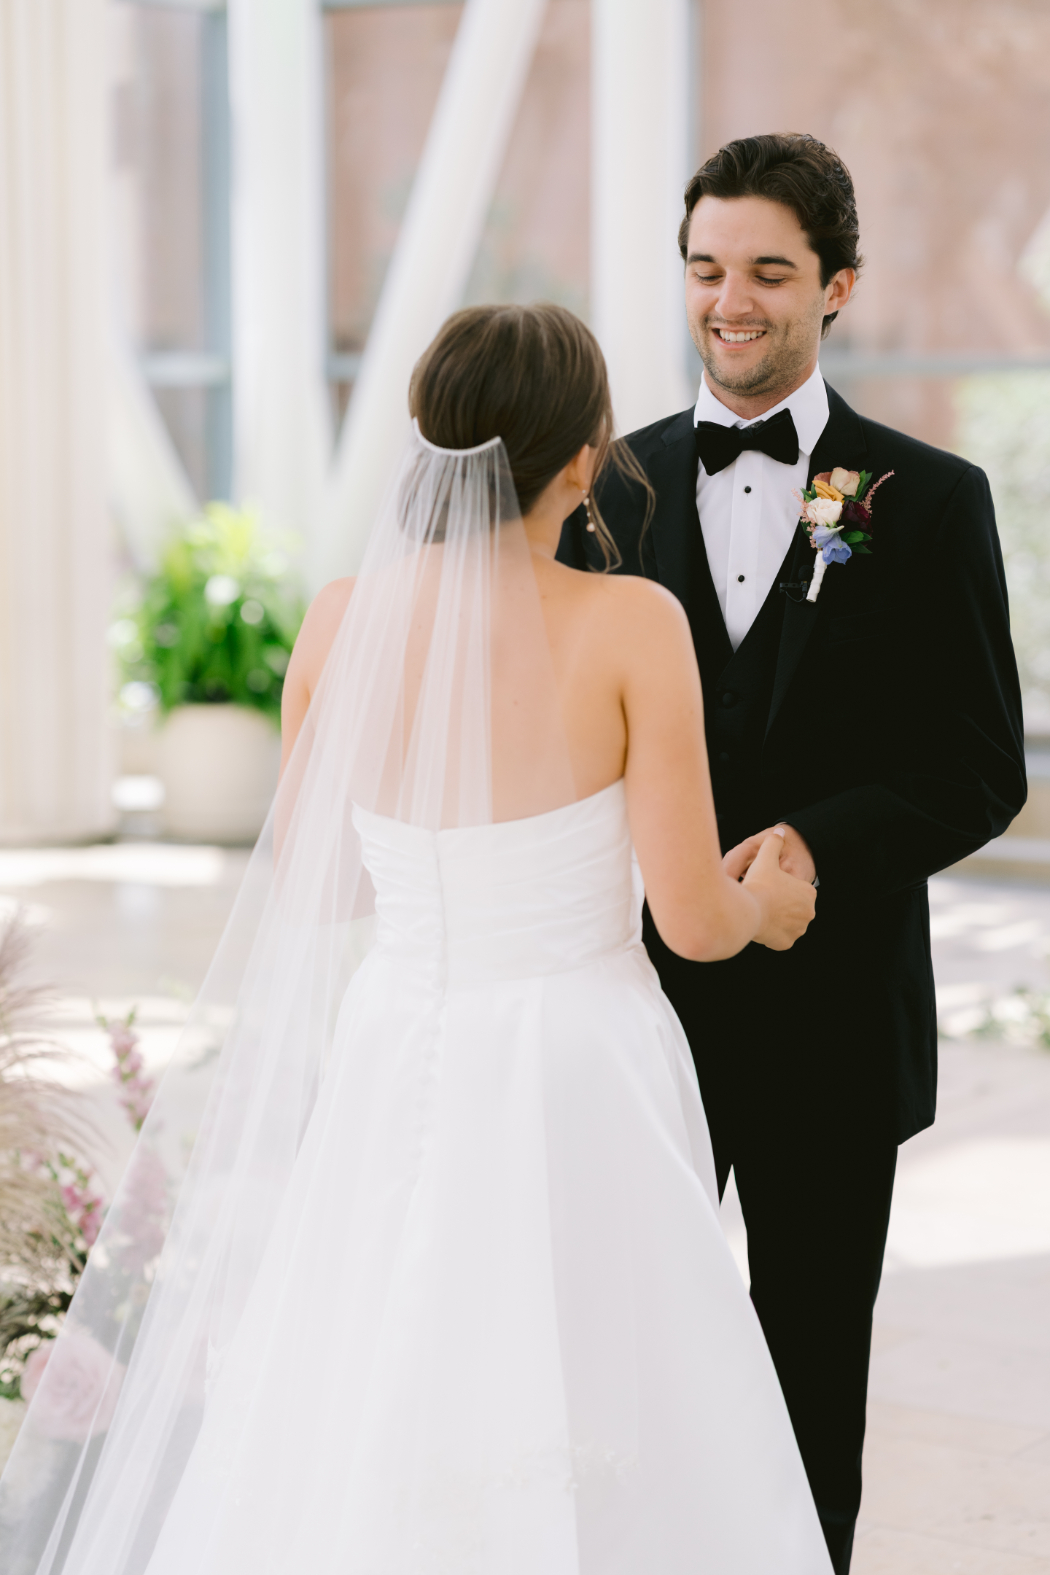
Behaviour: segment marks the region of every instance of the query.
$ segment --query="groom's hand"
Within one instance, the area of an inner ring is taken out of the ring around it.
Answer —
[[[780,866],[783,871],[810,884],[816,879],[815,863],[807,844],[798,832],[788,825],[782,824],[775,828],[770,827],[748,838],[727,852],[723,859],[723,868],[733,879],[742,880],[765,840],[774,829],[784,832],[783,849],[780,860]]]

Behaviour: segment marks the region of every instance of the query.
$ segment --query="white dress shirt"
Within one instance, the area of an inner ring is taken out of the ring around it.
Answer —
[[[806,487],[810,457],[828,419],[829,408],[825,384],[818,368],[808,380],[787,398],[756,419],[766,421],[785,408],[791,411],[799,442],[799,459],[793,466],[780,463],[759,451],[744,450],[731,465],[711,477],[700,464],[697,482],[697,506],[710,570],[734,651],[741,644],[768,595],[798,525],[800,506],[794,492]],[[703,378],[694,412],[694,424],[706,420],[725,426],[746,427],[755,424],[738,417],[712,394]]]

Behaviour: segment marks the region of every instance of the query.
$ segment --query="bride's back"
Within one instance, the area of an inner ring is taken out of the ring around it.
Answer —
[[[563,308],[477,307],[451,317],[416,367],[409,398],[416,429],[393,514],[374,538],[360,581],[335,581],[312,604],[289,667],[285,688],[284,747],[288,759],[330,655],[357,630],[356,688],[365,713],[373,703],[387,731],[358,731],[373,746],[357,751],[375,777],[362,785],[352,774],[349,796],[363,808],[431,828],[520,820],[588,798],[623,777],[631,832],[654,917],[669,946],[693,957],[728,956],[756,932],[755,906],[722,871],[704,737],[702,694],[690,630],[679,602],[639,574],[582,574],[555,561],[563,523],[583,502],[611,567],[618,566],[614,544],[588,494],[606,462],[630,473],[644,514],[652,489],[625,445],[611,446],[613,419],[604,359],[588,328]],[[812,911],[812,892],[803,900],[782,890],[778,902],[794,916],[775,935],[803,929]]]
[[[429,753],[455,763],[466,747],[478,771],[478,740],[463,744],[470,702],[464,699],[483,667],[488,707],[483,748],[491,780],[490,815],[495,822],[526,817],[596,793],[623,776],[628,746],[623,687],[656,605],[670,600],[645,581],[578,573],[554,561],[563,521],[586,499],[595,475],[610,461],[633,473],[643,510],[652,491],[627,451],[609,455],[614,420],[601,348],[584,324],[561,307],[471,308],[452,317],[415,368],[410,395],[418,460],[409,458],[399,496],[402,529],[420,545],[407,572],[404,559],[389,567],[413,607],[407,627],[390,634],[391,656],[404,666],[399,763],[387,776],[399,782],[409,772],[414,740],[426,733]],[[329,585],[310,611],[289,673],[285,713],[286,753],[294,740],[294,714],[313,694],[355,585],[349,579]],[[595,504],[587,505],[611,567],[619,560]],[[398,792],[387,791],[387,808],[412,817]]]

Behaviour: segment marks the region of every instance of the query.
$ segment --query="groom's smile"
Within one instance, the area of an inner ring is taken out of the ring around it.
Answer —
[[[741,344],[751,342],[765,335],[765,329],[755,329],[743,331],[734,331],[722,326],[715,326],[715,333],[723,344]]]
[[[758,196],[723,199],[707,195],[696,204],[689,227],[686,267],[686,303],[691,334],[703,361],[708,385],[717,398],[740,415],[752,420],[788,396],[808,378],[816,365],[824,316],[845,304],[853,284],[853,270],[842,270],[824,285],[820,261],[791,207]]]

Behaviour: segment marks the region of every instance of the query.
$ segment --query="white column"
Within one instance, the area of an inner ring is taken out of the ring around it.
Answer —
[[[108,719],[110,669],[104,633],[110,616],[110,527],[106,504],[105,425],[106,353],[104,272],[104,0],[3,0],[0,4],[0,843],[77,839],[103,834],[113,825],[111,735]]]
[[[544,13],[547,0],[467,0],[397,244],[385,282],[341,436],[325,517],[326,544],[318,578],[353,572],[359,564],[370,529],[408,431],[408,386],[413,365],[447,316],[460,305],[484,225]]]
[[[109,399],[107,407],[107,452],[111,506],[114,519],[137,570],[145,575],[156,570],[163,545],[174,528],[195,516],[199,506],[191,483],[141,371],[114,326],[109,340]]]
[[[691,399],[685,377],[685,326],[682,266],[677,244],[687,170],[689,0],[592,0],[592,282],[591,323],[607,357],[618,429],[625,433],[684,407]]]
[[[308,546],[317,526],[330,447],[330,431],[325,366],[323,90],[321,63],[321,10],[317,0],[228,0],[232,157],[232,332],[234,424],[234,491],[238,501],[257,504],[270,527],[299,532]]]

